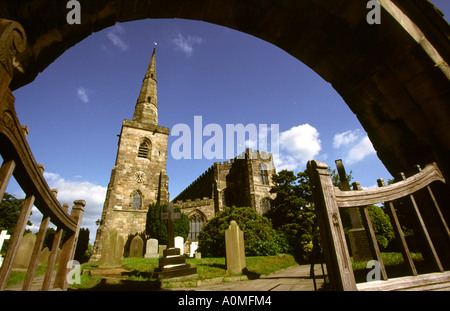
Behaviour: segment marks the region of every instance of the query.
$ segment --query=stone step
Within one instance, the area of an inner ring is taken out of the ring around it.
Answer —
[[[182,264],[186,263],[186,257],[183,255],[172,255],[174,256],[169,256],[161,258],[159,258],[159,267],[163,267],[169,265]]]
[[[164,250],[163,251],[163,257],[173,256],[176,255],[180,255],[181,253],[180,249],[178,248],[168,248]]]
[[[174,264],[162,266],[155,268],[154,272],[162,272],[171,270],[175,270],[186,269],[190,268],[190,264],[185,263],[182,263],[178,264]]]

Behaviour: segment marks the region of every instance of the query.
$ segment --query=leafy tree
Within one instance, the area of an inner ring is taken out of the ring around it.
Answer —
[[[8,234],[12,234],[14,230],[16,224],[24,201],[24,199],[18,199],[12,195],[5,192],[1,202],[0,203],[0,231],[7,230]],[[6,250],[10,240],[6,240],[3,245],[2,250]],[[29,219],[26,225],[32,225]],[[25,230],[25,232],[30,232],[30,230]]]
[[[282,237],[273,229],[269,220],[265,217],[259,214],[252,207],[236,207],[227,207],[222,211],[218,212],[215,217],[204,226],[199,235],[199,251],[205,257],[225,257],[225,230],[228,229],[229,225],[232,220],[236,221],[240,228],[244,233],[245,255],[250,256],[273,255],[278,253],[285,252],[286,244]]]
[[[369,205],[368,208],[369,214],[374,230],[378,244],[383,248],[386,248],[391,240],[394,239],[395,236],[392,225],[390,221],[389,216],[385,213],[381,207],[374,205]]]
[[[23,205],[24,199],[18,199],[8,193],[4,193],[4,196],[0,204],[0,230],[6,230],[10,233],[12,233],[14,229],[19,216],[22,205]],[[33,225],[28,219],[27,225]]]
[[[167,204],[159,204],[155,203],[150,205],[147,215],[146,228],[146,234],[151,238],[159,239],[158,240],[160,244],[167,244],[167,220],[161,220],[161,213],[166,213]],[[175,236],[182,236],[186,240],[188,236],[190,229],[190,224],[187,215],[181,213],[180,219],[174,221],[174,232]],[[178,207],[174,208],[174,213],[180,213],[180,209]]]
[[[291,171],[283,170],[278,173],[273,175],[272,178],[274,185],[271,190],[271,193],[275,193],[276,197],[271,201],[271,208],[265,215],[272,221],[274,229],[284,236],[291,248],[293,254],[298,262],[302,262],[307,259],[312,247],[312,243],[315,226],[314,219],[315,218],[312,194],[309,183],[309,178],[307,170],[300,172],[296,175]]]

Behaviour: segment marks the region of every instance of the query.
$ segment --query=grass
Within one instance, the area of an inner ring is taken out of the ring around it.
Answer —
[[[203,258],[199,259],[191,258],[187,258],[186,262],[197,268],[198,275],[195,279],[201,280],[217,278],[225,278],[231,276],[247,275],[250,278],[257,278],[262,275],[266,275],[276,271],[282,270],[297,264],[291,255],[283,254],[272,256],[246,257],[247,268],[243,274],[229,275],[226,272],[225,258]],[[149,277],[154,270],[158,265],[158,258],[124,258],[122,261],[122,268],[132,272],[132,276],[129,276],[117,282],[123,285],[126,283],[133,287],[138,283],[149,288],[157,289],[161,285],[160,281]],[[104,289],[102,283],[106,282],[101,275],[91,275],[83,272],[81,279],[81,284],[75,284],[71,285],[72,289],[88,290],[98,288]],[[82,264],[82,271],[98,269],[98,263],[94,262]],[[108,281],[111,286],[114,281]]]
[[[26,273],[27,272],[20,272],[12,271],[8,280],[7,285],[8,286],[19,284],[25,281]],[[40,275],[45,274],[45,273],[47,266],[41,266],[37,268],[35,273],[35,277]]]
[[[393,252],[382,252],[381,256],[386,269],[386,272],[389,278],[392,278],[409,275],[408,271],[404,263],[401,253]],[[368,261],[362,261],[354,262],[351,257],[353,270],[355,275],[356,283],[366,282],[366,278],[367,274],[371,269],[366,268]],[[424,260],[421,253],[411,253],[414,264],[419,272],[426,269]]]

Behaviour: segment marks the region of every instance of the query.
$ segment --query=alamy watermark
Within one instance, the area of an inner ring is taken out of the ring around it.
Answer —
[[[381,280],[381,272],[380,263],[376,260],[369,260],[366,266],[367,269],[372,269],[367,273],[366,277],[366,281],[368,282],[377,281]]]
[[[369,0],[367,3],[366,8],[370,10],[367,15],[366,18],[367,23],[371,25],[376,24],[381,24],[381,8],[380,3],[376,0]],[[67,23],[72,25],[75,24],[81,24],[81,6],[79,2],[75,0],[71,0],[67,2],[66,8],[71,10],[67,14],[66,19]]]
[[[81,267],[80,263],[76,260],[70,260],[72,261],[68,261],[66,267],[71,270],[69,270],[66,276],[67,283],[71,285],[74,284],[81,284]]]
[[[381,7],[380,3],[376,0],[371,0],[367,2],[366,8],[371,10],[367,13],[366,19],[367,23],[371,25],[376,24],[381,24]]]
[[[245,157],[245,150],[248,148],[258,148],[261,158],[265,159],[269,159],[269,146],[271,154],[278,154],[279,150],[279,124],[271,124],[270,127],[266,124],[261,124],[257,125],[252,123],[246,125],[240,124],[226,124],[224,130],[220,124],[210,123],[203,127],[202,116],[194,116],[193,132],[188,124],[181,123],[174,125],[171,131],[171,136],[179,137],[172,143],[171,150],[171,154],[173,158],[177,160],[182,159],[230,159],[236,157],[240,159]],[[256,155],[252,154],[249,156],[253,157]],[[270,134],[270,140],[267,139]]]
[[[66,8],[71,10],[67,13],[66,18],[66,20],[68,24],[81,24],[81,6],[79,2],[75,0],[71,0],[67,2]]]

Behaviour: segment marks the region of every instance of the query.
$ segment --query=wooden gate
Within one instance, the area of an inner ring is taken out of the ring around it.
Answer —
[[[442,238],[450,241],[450,232],[429,185],[435,181],[446,182],[436,163],[429,164],[424,168],[416,167],[417,173],[407,179],[402,172],[400,181],[386,187],[382,179],[378,180],[379,188],[365,190],[361,190],[358,183],[353,183],[353,191],[343,191],[334,187],[326,164],[318,161],[308,161],[308,167],[318,221],[322,245],[324,252],[331,289],[336,290],[376,290],[423,289],[438,288],[436,284],[449,283],[443,287],[450,287],[450,272],[445,272],[441,261],[437,253],[413,194],[422,189],[426,190],[430,201],[435,213],[439,216],[439,224],[443,229],[444,234]],[[372,282],[356,284],[349,252],[340,215],[339,208],[359,208],[360,213],[368,238],[374,259],[379,263],[381,280]],[[385,202],[397,240],[400,242],[403,259],[411,275],[403,278],[388,279],[368,211],[367,205]],[[425,242],[427,255],[433,266],[434,273],[419,275],[413,262],[392,202],[401,198],[406,198],[410,201],[412,208],[411,212],[418,221],[420,234]]]
[[[20,124],[14,108],[14,97],[9,87],[14,71],[21,69],[16,67],[16,56],[25,50],[26,37],[22,26],[16,22],[0,18],[0,153],[3,159],[0,169],[0,200],[2,198],[12,175],[26,195],[17,223],[11,237],[3,263],[0,270],[0,291],[5,289],[20,242],[33,205],[41,212],[43,216],[32,253],[25,280],[22,290],[30,290],[33,278],[37,267],[38,259],[43,243],[47,226],[51,222],[57,226],[57,230],[53,243],[42,288],[42,290],[49,290],[58,248],[63,232],[67,233],[62,249],[54,282],[53,288],[67,290],[67,283],[68,263],[73,260],[85,204],[83,200],[75,201],[70,214],[68,212],[68,205],[61,206],[57,199],[57,189],[50,189],[43,175],[44,166],[36,163],[26,139],[28,132],[28,128]]]

